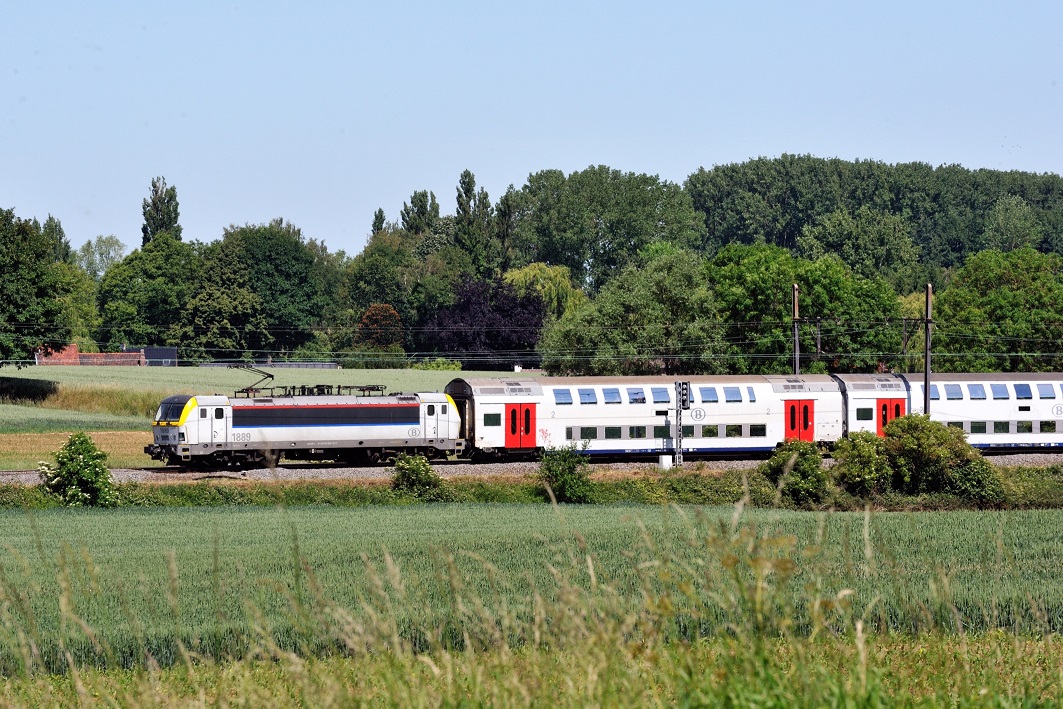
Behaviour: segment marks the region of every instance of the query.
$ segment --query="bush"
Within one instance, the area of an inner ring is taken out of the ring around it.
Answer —
[[[976,459],[969,461],[950,472],[946,491],[971,500],[983,507],[993,507],[1001,505],[1005,499],[1005,493],[1001,478],[995,467],[979,455]]]
[[[542,455],[539,474],[540,480],[551,492],[558,503],[588,503],[592,501],[593,491],[593,483],[589,480],[590,467],[586,456],[574,444],[561,448],[547,449]]]
[[[442,357],[438,357],[433,359],[426,359],[420,362],[414,363],[410,368],[416,370],[441,371],[458,371],[462,370],[462,362],[458,360],[453,360]]]
[[[101,452],[87,434],[79,432],[71,435],[67,442],[55,454],[55,466],[42,462],[38,468],[43,487],[49,492],[57,496],[68,506],[88,506],[111,507],[117,506],[118,498],[110,472],[105,463],[107,453]]]
[[[400,453],[394,464],[395,473],[392,478],[392,488],[397,491],[409,493],[420,499],[428,501],[437,501],[442,499],[442,478],[436,473],[427,459],[420,455],[412,456]]]
[[[858,496],[886,493],[889,489],[893,471],[885,451],[884,439],[869,431],[859,431],[851,434],[838,442],[833,453],[835,464],[831,471],[835,480],[846,492]]]
[[[778,487],[781,481],[781,494],[796,504],[814,503],[822,500],[828,489],[828,476],[822,465],[822,458],[818,448],[813,442],[789,441],[780,446],[768,461],[760,467],[760,472]]]

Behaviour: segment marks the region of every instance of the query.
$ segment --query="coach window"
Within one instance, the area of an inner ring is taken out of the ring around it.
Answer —
[[[603,388],[603,399],[605,404],[621,404],[622,400],[619,388]]]
[[[962,430],[963,428],[963,423],[960,421],[951,421],[947,422],[947,427],[951,427],[958,428]]]
[[[1016,421],[1016,433],[1033,433],[1033,421]]]
[[[1010,395],[1008,390],[1006,384],[991,384],[991,389],[994,400],[1003,399],[1009,399]]]
[[[216,408],[215,411],[214,418],[217,419],[223,419],[225,415],[224,410],[223,408]]]
[[[1032,395],[1031,386],[1026,383],[1015,383],[1014,387],[1017,400],[1024,400],[1033,399]]]
[[[733,424],[729,424],[725,426],[725,433],[727,438],[738,437],[742,437],[742,425]]]
[[[960,384],[945,384],[944,387],[947,400],[962,400],[963,398],[962,390]]]
[[[706,438],[712,438],[719,437],[718,425],[703,425],[701,428],[701,437]]]
[[[749,433],[750,437],[766,437],[766,424],[751,424],[749,428]]]
[[[598,436],[596,427],[580,427],[580,438],[583,440],[590,440],[597,439]]]
[[[435,406],[433,405],[429,405],[427,406],[427,410],[426,412],[427,416],[434,416],[435,414]]]
[[[1056,420],[1052,420],[1048,421],[1039,421],[1039,429],[1040,433],[1056,433]]]
[[[1010,422],[1006,421],[997,421],[993,423],[994,427],[994,433],[999,434],[1005,434],[1010,433]]]
[[[986,393],[983,384],[968,384],[968,391],[969,395],[972,400],[986,400]]]
[[[1053,385],[1049,383],[1038,383],[1037,385],[1038,397],[1042,399],[1052,399],[1056,398]]]
[[[553,391],[556,405],[571,405],[573,401],[570,390],[566,389],[554,389]]]
[[[580,388],[578,391],[580,402],[582,404],[597,404],[597,397],[594,389],[588,388]]]
[[[573,440],[573,431],[572,427],[566,427],[566,440]]]
[[[629,438],[634,439],[642,439],[646,438],[646,426],[629,426]]]
[[[670,398],[669,389],[662,387],[652,387],[651,390],[653,403],[670,403],[671,399]]]
[[[970,433],[975,434],[985,434],[987,431],[987,426],[986,422],[982,421],[973,421],[970,425]]]
[[[873,420],[874,416],[874,410],[871,408],[857,408],[856,413],[856,417],[858,421],[869,421]]]
[[[701,403],[719,403],[718,395],[715,387],[700,387],[699,392],[701,400]]]
[[[604,435],[605,439],[611,440],[620,439],[622,438],[622,428],[619,426],[608,426],[604,428]]]
[[[750,402],[755,402],[756,398],[753,387],[747,387],[747,391],[748,397]]]
[[[666,425],[655,425],[653,428],[653,437],[662,439],[671,438],[671,433],[670,426]]]
[[[488,413],[484,414],[483,421],[484,426],[489,427],[501,427],[501,413]]]
[[[646,397],[643,388],[627,388],[628,398],[629,404],[646,404]]]
[[[935,384],[930,384],[930,400],[939,400],[940,398],[938,386]],[[926,389],[923,385],[920,390],[925,393]]]
[[[739,387],[723,387],[724,393],[725,401],[729,403],[739,403],[742,401],[741,392]]]
[[[682,433],[684,437],[694,437],[695,433],[695,425],[684,425],[682,428]]]

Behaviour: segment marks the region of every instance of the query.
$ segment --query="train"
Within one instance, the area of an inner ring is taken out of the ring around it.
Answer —
[[[769,454],[785,441],[795,439],[829,446],[856,430],[880,434],[890,421],[907,414],[924,414],[923,375],[900,374],[708,375],[613,377],[541,377],[515,373],[511,376],[455,378],[440,392],[387,394],[382,386],[249,388],[233,395],[181,395],[164,398],[153,420],[153,443],[144,449],[153,459],[180,466],[240,466],[285,460],[370,464],[389,460],[401,453],[424,455],[430,459],[500,460],[532,457],[546,449],[575,445],[589,455],[616,458],[651,458],[680,452],[690,458]],[[989,374],[932,374],[929,394],[931,419],[962,429],[971,445],[986,451],[1063,450],[1063,373]]]

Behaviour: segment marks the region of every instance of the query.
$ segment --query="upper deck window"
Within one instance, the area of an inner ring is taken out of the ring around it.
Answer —
[[[935,384],[930,384],[930,400],[939,400],[940,396],[938,386]],[[925,395],[925,386],[922,386],[921,389]]]
[[[569,389],[554,389],[553,391],[556,405],[571,405],[573,402],[573,398]]]
[[[655,403],[670,403],[671,399],[668,389],[663,387],[652,387],[651,389],[653,401]]]
[[[597,397],[594,389],[590,388],[578,388],[579,399],[581,404],[597,404]]]
[[[1006,384],[991,384],[990,386],[992,391],[993,399],[1010,399],[1010,395]]]
[[[645,404],[647,400],[643,388],[640,387],[636,388],[627,388],[628,400],[630,404]]]
[[[1033,398],[1030,384],[1026,383],[1016,383],[1014,386],[1015,393],[1018,400],[1027,400]]]
[[[619,388],[603,388],[603,398],[605,404],[621,404],[622,400]]]
[[[986,394],[984,386],[981,384],[968,384],[968,391],[969,395],[972,400],[982,400],[986,399]]]
[[[1038,397],[1042,399],[1052,399],[1056,398],[1054,386],[1050,383],[1038,383],[1037,385]]]
[[[741,402],[742,400],[741,391],[739,387],[724,387],[724,393],[725,401],[731,403]]]
[[[699,387],[699,392],[701,403],[719,403],[718,395],[715,387]]]
[[[962,390],[960,384],[945,384],[944,387],[947,400],[962,400],[963,398]]]
[[[753,387],[749,386],[747,390],[748,397],[750,402],[755,402],[756,398]]]

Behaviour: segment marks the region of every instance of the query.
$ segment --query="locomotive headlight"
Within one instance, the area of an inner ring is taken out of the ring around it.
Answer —
[[[179,432],[178,435],[178,441],[180,442],[184,442],[185,440],[185,433],[183,432]]]

